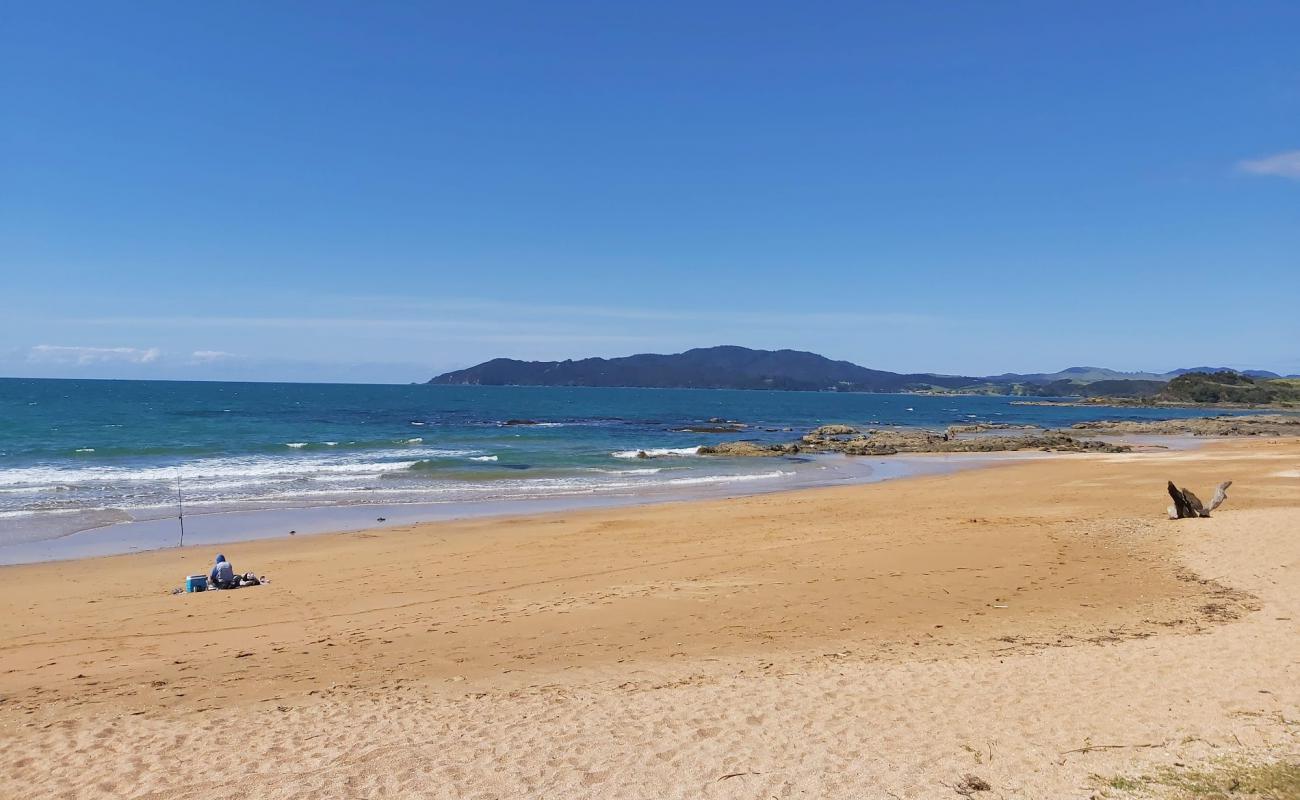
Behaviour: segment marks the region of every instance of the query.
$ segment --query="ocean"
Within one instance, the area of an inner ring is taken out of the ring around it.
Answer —
[[[1014,398],[758,391],[0,379],[0,564],[162,546],[178,536],[178,503],[183,503],[190,542],[351,528],[458,516],[734,494],[885,478],[930,467],[900,458],[852,459],[847,457],[723,459],[695,455],[702,444],[730,440],[789,441],[825,422],[943,428],[954,423],[997,422],[1062,426],[1097,418],[1148,419],[1198,415],[1196,410],[1012,405]],[[744,433],[701,433],[682,429],[720,425],[712,419],[746,424]]]

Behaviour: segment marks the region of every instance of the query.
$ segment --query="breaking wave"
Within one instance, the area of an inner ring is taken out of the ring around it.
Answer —
[[[686,457],[699,455],[700,446],[679,448],[647,448],[639,450],[633,450],[617,451],[610,454],[612,457],[624,459],[668,457]]]

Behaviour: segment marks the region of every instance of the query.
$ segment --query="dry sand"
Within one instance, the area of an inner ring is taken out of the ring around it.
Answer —
[[[231,592],[171,595],[184,574],[206,571],[212,551],[174,550],[89,561],[0,568],[0,797],[866,798],[1053,798],[1125,796],[1105,778],[1228,758],[1295,759],[1300,742],[1300,441],[1256,441],[1213,444],[1193,453],[1062,456],[931,478],[695,503],[441,524],[230,545],[234,566],[270,576],[272,584]],[[1170,477],[1199,491],[1232,477],[1230,501],[1213,519],[1166,521],[1164,483]],[[956,785],[969,772],[988,782],[989,792]]]

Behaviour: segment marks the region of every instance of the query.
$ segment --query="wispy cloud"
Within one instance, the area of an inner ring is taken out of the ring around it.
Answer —
[[[87,365],[111,363],[148,364],[158,361],[162,352],[157,348],[146,349],[122,347],[67,346],[42,344],[34,346],[28,351],[27,360],[34,363],[45,363]]]
[[[1281,177],[1300,181],[1300,150],[1294,150],[1256,159],[1240,161],[1237,168],[1250,174]]]
[[[936,325],[943,319],[932,315],[906,312],[794,311],[763,309],[682,308],[678,309],[513,303],[467,298],[426,301],[381,296],[350,299],[349,304],[367,309],[367,315],[325,314],[317,316],[124,316],[77,318],[67,322],[100,326],[137,325],[180,327],[249,327],[298,329],[421,329],[459,334],[451,338],[495,339],[504,328],[521,336],[546,335],[562,338],[573,333],[599,335],[592,325],[612,321],[631,323],[701,322],[713,325],[755,325],[765,327],[801,327],[848,328],[871,325]],[[468,333],[479,330],[492,335],[479,338]]]
[[[728,298],[725,293],[684,297],[682,304],[555,303],[463,297],[355,296],[321,295],[294,298],[293,310],[282,313],[283,299],[264,295],[232,315],[220,306],[183,315],[172,313],[74,314],[42,321],[65,330],[80,330],[91,340],[167,341],[173,344],[144,369],[138,355],[130,373],[230,376],[307,373],[289,364],[319,360],[321,348],[328,347],[332,363],[368,361],[371,365],[392,364],[392,375],[420,374],[418,366],[398,372],[399,364],[425,364],[424,370],[461,367],[499,356],[545,360],[651,352],[677,352],[693,347],[727,343],[759,347],[794,347],[854,360],[856,347],[874,347],[891,336],[929,335],[954,323],[943,315],[877,307],[854,298],[818,295],[783,306],[776,304],[752,305]],[[342,374],[322,367],[316,374]],[[78,363],[66,353],[64,365]],[[89,350],[84,364],[97,357]],[[117,366],[126,367],[126,351]]]
[[[196,350],[191,354],[191,358],[194,362],[201,363],[209,363],[237,357],[234,354],[215,350]]]
[[[525,316],[570,319],[579,318],[658,322],[677,321],[704,321],[722,323],[761,323],[765,325],[842,325],[932,323],[940,319],[930,314],[906,312],[862,312],[831,309],[823,311],[788,311],[772,308],[757,308],[738,310],[715,307],[648,308],[638,307],[515,303],[469,298],[460,298],[430,301],[398,297],[377,296],[360,301],[407,311],[421,311],[493,313],[511,317]]]

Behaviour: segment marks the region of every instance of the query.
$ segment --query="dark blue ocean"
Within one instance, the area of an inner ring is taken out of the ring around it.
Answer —
[[[863,478],[872,468],[819,459],[716,459],[693,455],[699,445],[733,438],[790,441],[811,427],[829,422],[933,427],[981,421],[1060,426],[1095,418],[1165,418],[1198,413],[1194,411],[1012,405],[1013,398],[749,391],[225,383],[0,379],[0,545],[51,539],[116,523],[176,517],[178,479],[188,514],[260,509],[422,504],[446,507],[521,498],[646,497],[707,489],[736,493]],[[692,433],[679,430],[718,418],[746,423],[744,433]],[[657,458],[636,458],[641,449]]]

